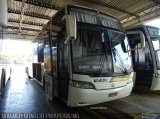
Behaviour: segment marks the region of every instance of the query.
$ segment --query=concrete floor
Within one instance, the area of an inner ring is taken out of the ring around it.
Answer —
[[[45,95],[43,90],[41,88],[41,90],[31,84],[31,83],[28,79],[27,80],[25,75],[23,66],[14,66],[13,69],[13,73],[11,76],[10,80],[8,81],[4,91],[4,93],[5,94],[1,95],[0,108],[0,113],[2,114],[3,118],[6,118],[6,117],[4,114],[10,114],[10,117],[7,117],[7,118],[11,118],[12,117],[11,114],[12,114],[17,113],[15,114],[30,113],[51,113],[51,110],[49,109],[44,95]]]
[[[77,119],[93,119],[93,115],[91,114],[86,113],[82,108],[70,108],[65,105],[62,101],[56,100],[54,102],[50,103],[46,100],[44,89],[38,84],[33,80],[27,79],[26,75],[25,74],[24,66],[20,66],[16,65],[12,67],[12,74],[10,80],[8,81],[4,90],[4,93],[5,94],[1,95],[0,102],[0,113],[1,115],[0,119],[4,118],[6,119],[10,119],[14,117],[15,116],[20,119],[23,118],[31,119],[32,116],[36,117],[34,118],[50,118],[48,119],[54,118],[59,119],[68,118],[69,116],[73,116]],[[35,114],[35,115],[31,115],[31,114]],[[36,114],[38,114],[38,117],[37,116]]]

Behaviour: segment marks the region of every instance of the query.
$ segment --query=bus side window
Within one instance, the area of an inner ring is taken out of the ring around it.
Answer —
[[[148,70],[152,70],[153,66],[153,63],[151,55],[151,50],[150,50],[148,41],[146,41],[145,44],[145,60],[146,58],[145,62],[146,60],[145,65],[145,69]]]
[[[138,49],[133,51],[132,50],[133,64],[133,68],[136,69],[144,69],[145,65],[145,56],[144,49]],[[128,36],[129,42],[131,49],[138,48],[140,44],[140,35],[138,34],[129,34]]]
[[[152,70],[153,66],[152,66],[153,64],[151,56],[151,52],[150,51],[148,41],[145,41],[145,47],[144,49],[140,49],[133,51],[132,50],[133,62],[134,69],[143,70]],[[130,41],[130,46],[131,48],[135,48],[138,47],[139,43],[140,45],[140,35],[138,34],[130,34],[129,36],[128,34],[129,43]]]
[[[67,72],[69,72],[68,69],[68,55],[67,48],[68,46],[64,44],[65,39],[64,34],[60,34],[62,35],[60,39],[59,40],[59,67],[58,65],[59,69],[59,77],[62,78],[67,78],[69,73]]]
[[[88,44],[87,44],[86,40],[87,42],[87,34],[88,36],[87,30],[82,29],[78,29],[79,32],[77,34],[77,39],[73,41],[72,42],[72,49],[75,51],[73,55],[75,58],[78,57],[86,56],[87,54],[87,48],[86,48]]]
[[[69,74],[68,63],[69,65],[68,60],[68,50],[67,50],[69,46],[68,46],[64,43],[65,41],[65,36],[64,32],[63,32],[59,34],[58,43],[58,53],[57,55],[58,57],[57,61],[59,62],[57,66],[58,76],[58,93],[59,97],[64,98],[62,99],[67,100],[68,93],[69,79]]]

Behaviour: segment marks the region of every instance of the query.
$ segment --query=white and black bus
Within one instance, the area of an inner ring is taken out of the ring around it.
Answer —
[[[133,48],[135,48],[139,46],[140,40],[140,34],[144,34],[143,35],[145,39],[145,48],[141,49],[138,49],[134,51],[132,51],[133,64],[133,68],[136,74],[135,86],[138,86],[147,88],[150,90],[160,90],[160,29],[155,27],[148,26],[142,25],[138,25],[140,26],[136,26],[127,29],[127,35],[130,43],[130,47]]]
[[[76,6],[71,6],[69,5],[59,11],[51,20],[46,27],[44,27],[36,39],[39,40],[45,39],[43,44],[44,48],[44,63],[45,71],[44,75],[45,79],[45,88],[48,96],[51,100],[56,97],[60,98],[66,101],[67,105],[72,107],[81,106],[91,105],[108,101],[117,99],[128,96],[131,92],[133,87],[133,81],[134,73],[132,69],[132,65],[130,53],[130,49],[128,46],[128,42],[127,37],[121,25],[120,21],[116,18],[112,16],[92,10],[87,8]]]

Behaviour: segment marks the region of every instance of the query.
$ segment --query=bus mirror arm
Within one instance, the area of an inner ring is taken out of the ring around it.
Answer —
[[[64,42],[64,43],[67,47],[69,43],[69,40],[67,38]]]

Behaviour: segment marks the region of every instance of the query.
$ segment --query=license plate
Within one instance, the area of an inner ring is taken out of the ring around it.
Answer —
[[[112,97],[117,96],[117,94],[119,93],[116,92],[108,94],[108,97]]]

